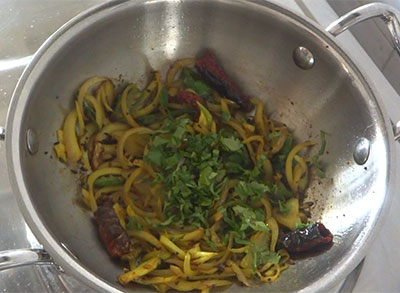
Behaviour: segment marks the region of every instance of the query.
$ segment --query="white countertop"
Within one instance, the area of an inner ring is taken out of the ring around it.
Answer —
[[[84,10],[106,0],[3,0],[0,10],[0,74],[0,126],[5,124],[6,114],[11,95],[20,75],[34,53],[50,34],[75,15]],[[400,227],[396,213],[400,208],[400,197],[396,194],[392,201],[388,216],[368,254],[356,286],[353,292],[400,292],[400,280],[398,276],[400,269]],[[37,249],[40,245],[24,221],[11,191],[7,175],[4,144],[0,143],[0,201],[0,250],[4,250],[33,247]],[[87,289],[67,276],[59,278],[56,270],[49,266],[28,266],[0,272],[0,290],[10,292],[81,291]],[[338,37],[338,41],[352,58],[357,59],[363,64],[363,68],[367,68],[370,81],[376,88],[380,89],[381,97],[385,104],[389,115],[393,122],[400,120],[399,97],[368,56],[348,31]],[[279,0],[278,2],[301,14],[308,16],[318,22],[324,27],[337,18],[336,14],[324,0]],[[397,150],[400,155],[400,144]]]

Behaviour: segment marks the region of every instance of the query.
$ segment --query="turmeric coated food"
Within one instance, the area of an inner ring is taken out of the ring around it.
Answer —
[[[197,60],[190,58],[179,60],[169,69],[164,82],[160,72],[153,72],[151,80],[143,90],[132,84],[125,85],[120,91],[111,78],[93,77],[83,83],[79,90],[74,109],[66,116],[62,129],[57,132],[59,141],[54,148],[58,157],[72,167],[79,166],[81,171],[82,200],[93,213],[99,234],[110,256],[124,260],[124,272],[117,279],[123,285],[134,283],[151,286],[162,293],[170,290],[207,292],[212,288],[229,286],[236,280],[245,286],[253,286],[260,282],[274,282],[291,263],[289,252],[301,252],[332,243],[332,235],[321,223],[312,223],[303,211],[302,200],[309,181],[311,167],[320,176],[324,175],[317,162],[325,150],[325,135],[322,131],[320,150],[315,156],[306,157],[302,151],[315,145],[312,141],[296,143],[292,133],[284,124],[269,118],[261,100],[245,96],[223,70],[212,51]]]

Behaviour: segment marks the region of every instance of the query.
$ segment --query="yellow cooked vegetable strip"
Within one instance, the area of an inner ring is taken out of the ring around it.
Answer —
[[[261,198],[261,202],[264,207],[265,211],[265,223],[267,223],[267,221],[271,216],[272,218],[272,206],[270,202],[266,199],[265,198]]]
[[[119,276],[118,279],[119,282],[124,285],[128,284],[130,282],[134,281],[156,269],[161,262],[161,259],[157,257],[154,258],[144,262],[138,266],[138,267],[133,270]]]
[[[221,97],[220,102],[221,111],[229,114],[230,117],[231,115],[228,104],[226,99],[222,98]]]
[[[299,203],[297,198],[290,198],[286,203],[286,204],[289,208],[290,209],[288,214],[287,215],[283,214],[280,212],[279,208],[274,208],[272,212],[273,216],[278,223],[285,226],[293,231],[296,229],[296,223],[301,223],[301,220],[299,216]]]
[[[106,111],[111,112],[114,110],[111,107],[114,101],[115,95],[114,91],[114,87],[111,81],[107,80],[100,86],[97,95],[100,95],[100,99],[104,106]]]
[[[198,241],[203,237],[204,233],[204,228],[201,227],[193,231],[183,234],[178,235],[174,235],[175,238],[179,238],[180,241]]]
[[[303,186],[307,185],[308,177],[308,169],[307,165],[305,161],[301,156],[295,154],[294,158],[295,160],[298,164],[295,166],[294,171],[293,177],[294,185],[296,191],[303,191]],[[305,180],[306,182],[304,183],[301,182]]]
[[[120,205],[119,203],[115,203],[113,206],[113,208],[119,220],[120,225],[124,228],[122,229],[126,229],[125,215],[125,211],[124,210]]]
[[[108,138],[107,134],[110,135],[114,132],[122,130],[124,130],[124,131],[129,129],[129,127],[127,124],[119,122],[113,122],[115,123],[111,123],[105,126],[96,134],[95,139],[98,143],[99,142]]]
[[[127,99],[128,93],[132,90],[136,88],[136,85],[132,84],[130,85],[128,85],[124,90],[121,96],[121,109],[122,113],[128,122],[132,127],[139,127],[139,125],[133,118],[127,106]]]
[[[94,77],[89,79],[83,83],[79,90],[78,95],[77,101],[81,112],[84,119],[86,119],[87,118],[83,110],[83,102],[85,95],[90,94],[90,89],[95,85],[108,79],[101,77]]]
[[[136,118],[141,117],[150,113],[155,110],[158,105],[160,101],[159,99],[162,88],[162,86],[160,78],[160,74],[159,72],[155,72],[155,78],[157,86],[157,91],[155,96],[152,102],[141,109],[134,111],[133,116],[134,117]]]
[[[167,251],[161,250],[153,250],[142,257],[142,261],[145,261],[149,259],[153,258],[157,256],[164,260],[169,258],[170,256],[171,258],[171,253]],[[153,272],[150,274],[155,275],[166,275],[165,272],[170,272],[166,274],[171,276],[171,272],[168,270],[157,270]]]
[[[64,123],[63,129],[65,145],[66,152],[68,160],[71,163],[75,163],[79,161],[82,155],[82,153],[79,146],[77,137],[76,132],[76,127],[77,117],[76,110],[72,110],[67,116]]]
[[[215,274],[218,270],[218,268],[214,268],[206,270],[198,268],[197,269],[198,271],[204,274],[211,275],[211,274]]]
[[[95,192],[95,198],[96,200],[102,196],[104,194],[106,194],[115,192],[120,191],[122,190],[122,186],[106,186],[99,189]]]
[[[191,257],[190,253],[186,253],[184,257],[183,272],[188,276],[192,276],[196,275],[196,272],[191,269],[191,263],[190,265]]]
[[[146,285],[153,284],[163,284],[175,281],[177,278],[178,280],[178,276],[167,276],[165,277],[154,277],[143,279],[136,280],[136,282],[142,284]]]
[[[208,261],[212,258],[216,257],[220,254],[219,253],[211,252],[198,251],[200,252],[191,252],[191,256],[192,255],[194,259],[192,262],[194,264],[199,264],[204,263]]]
[[[169,239],[166,236],[162,235],[160,237],[160,242],[171,252],[177,255],[179,258],[184,259],[185,257],[185,252],[176,245]]]
[[[58,130],[57,133],[58,142],[54,147],[54,149],[58,158],[64,162],[67,162],[66,151],[65,152],[64,137],[64,133],[62,130]]]
[[[267,220],[267,225],[268,227],[271,231],[270,250],[274,252],[275,250],[279,234],[279,229],[278,224],[274,218],[273,217],[269,217]]]
[[[168,283],[167,284],[167,285],[176,290],[186,292],[195,290],[199,288],[201,284],[201,281],[191,281],[179,280],[179,281]]]
[[[198,122],[201,126],[205,128],[210,129],[211,125],[212,125],[213,119],[211,113],[207,110],[208,109],[201,104],[202,103],[197,102],[197,106],[199,107],[200,111],[200,115],[198,121]]]
[[[85,133],[85,125],[82,112],[81,111],[81,107],[80,109],[79,105],[77,101],[75,101],[75,107],[77,114],[78,123],[79,137],[82,137]]]
[[[295,191],[295,187],[293,177],[293,160],[295,155],[301,150],[306,147],[310,146],[315,145],[315,143],[310,141],[306,141],[297,145],[290,151],[286,160],[285,167],[285,171],[287,180],[290,187],[293,191]]]
[[[178,71],[184,67],[186,67],[193,66],[195,63],[195,59],[191,58],[185,58],[187,59],[182,59],[176,62],[169,70],[167,74],[166,83],[167,86],[170,87],[174,81],[177,73],[178,73]]]
[[[266,138],[268,133],[267,132],[265,125],[264,107],[261,101],[255,98],[250,99],[250,100],[255,106],[256,104],[256,110],[255,114],[254,119],[255,124],[258,131],[264,139]]]
[[[135,134],[146,134],[151,133],[152,130],[148,128],[144,127],[136,127],[138,128],[133,128],[126,131],[118,141],[117,148],[117,157],[121,164],[125,167],[132,166],[133,164],[125,157],[124,152],[124,146],[128,137]]]
[[[159,249],[161,249],[162,246],[159,240],[150,233],[146,231],[127,230],[127,233],[129,236],[139,238],[148,242],[154,246]]]
[[[169,267],[171,271],[179,277],[182,278],[186,279],[187,278],[187,274],[186,276],[179,267],[175,265],[170,265]]]
[[[271,162],[268,158],[266,158],[263,163],[263,168],[265,175],[265,177],[268,182],[272,182],[273,178],[273,168]]]
[[[82,188],[82,194],[83,200],[87,207],[93,210],[97,209],[97,207],[96,202],[94,198],[90,196],[89,192],[86,189]]]
[[[280,275],[280,266],[277,264],[271,264],[269,269],[262,275],[261,273],[257,272],[257,275],[260,277],[261,281],[265,282],[267,283],[272,282],[278,279]],[[268,263],[267,265],[269,265]]]
[[[232,248],[229,250],[233,253],[245,253],[249,248],[249,246],[245,245],[247,246],[245,246],[238,248]]]
[[[241,282],[248,287],[250,287],[250,284],[246,277],[238,265],[234,262],[228,259],[227,264],[229,267],[230,265],[236,275],[239,281]]]
[[[91,103],[94,109],[95,113],[95,119],[98,127],[101,129],[105,121],[105,115],[104,110],[102,104],[98,103],[98,102],[94,96],[90,95],[85,95],[84,98],[85,99]]]
[[[89,161],[88,152],[84,150],[82,152],[82,156],[81,161],[83,165],[86,170],[91,171],[92,169]],[[81,150],[83,149],[82,147]]]
[[[107,175],[121,175],[122,173],[122,169],[118,168],[103,168],[105,169],[98,170],[89,175],[87,182],[89,189],[89,193],[91,198],[93,198],[94,202],[93,206],[91,208],[92,212],[95,212],[97,209],[97,205],[94,199],[94,183],[96,179],[102,176]]]
[[[228,286],[232,285],[232,282],[227,280],[204,280],[206,281],[202,281],[201,285],[199,288],[203,290],[210,289],[214,287],[219,287]]]
[[[255,136],[251,136],[246,139],[243,140],[243,143],[247,145],[248,144],[254,141],[258,141],[259,143],[258,149],[257,150],[257,154],[258,156],[262,154],[264,151],[264,140],[262,136],[258,135],[253,135]]]

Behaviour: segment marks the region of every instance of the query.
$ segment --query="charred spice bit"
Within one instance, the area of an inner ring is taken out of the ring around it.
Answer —
[[[99,206],[97,210],[94,214],[100,236],[103,242],[106,247],[108,252],[111,257],[120,257],[130,251],[130,244],[129,237],[120,225],[119,220],[112,206]]]
[[[282,236],[279,240],[283,247],[287,249],[289,253],[290,252],[296,252],[294,253],[303,252],[310,252],[310,251],[325,245],[327,246],[333,242],[333,236],[329,230],[321,223],[315,223],[303,228],[298,229],[292,232],[287,233]]]
[[[196,68],[204,80],[208,83],[214,88],[222,95],[238,104],[243,111],[247,112],[251,111],[253,107],[248,97],[244,95],[228,76],[225,73],[221,66],[217,63],[216,56],[208,50],[203,57],[196,61]]]

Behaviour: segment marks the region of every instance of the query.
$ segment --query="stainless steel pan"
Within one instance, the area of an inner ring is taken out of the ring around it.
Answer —
[[[314,179],[308,191],[309,199],[316,201],[312,219],[322,221],[334,234],[334,246],[326,253],[299,261],[282,275],[277,282],[252,289],[254,291],[313,291],[328,290],[347,275],[363,258],[371,241],[378,230],[390,198],[393,194],[396,167],[393,163],[394,135],[384,110],[358,67],[337,45],[333,36],[355,23],[370,17],[379,16],[386,21],[394,37],[394,44],[400,52],[396,13],[384,4],[366,6],[340,19],[326,30],[272,2],[259,0],[188,0],[182,1],[139,0],[135,1],[112,1],[81,14],[62,27],[40,48],[22,76],[14,93],[8,115],[6,131],[6,148],[11,183],[27,222],[46,249],[64,269],[97,290],[116,291],[126,289],[116,284],[116,277],[121,271],[120,266],[110,260],[98,237],[89,212],[79,205],[79,192],[75,177],[66,167],[51,156],[56,130],[60,128],[66,111],[72,107],[74,94],[82,81],[93,75],[118,77],[120,73],[125,80],[146,82],[146,74],[151,68],[166,70],[170,63],[179,58],[198,55],[205,47],[214,50],[226,69],[249,95],[258,97],[265,102],[272,116],[286,123],[300,140],[316,138],[320,130],[327,131],[328,151],[323,160],[327,176],[324,180]],[[34,261],[37,257],[36,251],[11,255],[9,259],[29,257]],[[47,261],[46,255],[41,254],[39,259]]]

